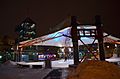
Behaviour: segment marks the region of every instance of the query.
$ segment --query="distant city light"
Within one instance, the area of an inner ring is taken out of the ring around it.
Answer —
[[[3,56],[0,56],[0,60],[2,57]]]
[[[115,47],[117,47],[117,44],[115,44]]]
[[[109,46],[106,47],[109,48]]]
[[[11,48],[11,50],[14,50],[14,48]]]

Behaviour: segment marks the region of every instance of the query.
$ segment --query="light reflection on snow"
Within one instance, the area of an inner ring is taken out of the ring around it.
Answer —
[[[65,59],[61,59],[61,60],[52,61],[51,64],[53,68],[57,67],[58,68],[66,68],[70,66],[68,65],[74,64],[74,63],[73,59],[69,59],[65,61],[63,60]],[[44,61],[40,62],[27,62],[29,63],[23,62],[18,62],[16,63],[27,65],[41,65],[45,66],[45,65]],[[106,61],[111,62],[120,62],[120,58],[109,58],[111,59],[106,59]]]

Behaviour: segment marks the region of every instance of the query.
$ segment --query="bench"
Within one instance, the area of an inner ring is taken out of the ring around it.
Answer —
[[[27,68],[29,68],[29,65],[25,64],[21,64],[17,63],[18,67]]]
[[[42,65],[40,64],[30,64],[26,63],[28,64],[24,63],[17,63],[17,66],[21,68],[42,68]]]

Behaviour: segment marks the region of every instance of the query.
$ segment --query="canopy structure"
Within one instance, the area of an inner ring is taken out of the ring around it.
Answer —
[[[19,47],[27,46],[36,45],[40,45],[55,46],[62,47],[67,46],[71,46],[69,47],[73,46],[71,36],[71,17],[68,17],[61,22],[54,27],[56,28],[51,29],[50,27],[50,31],[53,32],[49,34],[44,36],[39,37],[34,39],[21,42],[20,43]],[[106,34],[104,31],[103,36],[105,36],[104,38],[104,42],[109,42],[114,43],[118,41],[119,39],[107,34],[107,32]],[[86,44],[92,44],[94,40],[94,43],[98,43],[97,39],[96,41],[94,37],[81,37],[80,39]],[[96,29],[96,26],[88,25],[81,25],[76,27],[78,28],[76,29]],[[83,44],[79,39],[78,43],[79,45],[83,45]],[[88,31],[84,32],[89,35],[91,33]],[[80,24],[78,21],[76,22],[79,24]],[[81,31],[80,34],[83,34]],[[60,30],[61,29],[63,30]]]
[[[71,47],[73,46],[71,36],[71,27],[66,27],[68,28],[65,28],[61,30],[47,35],[36,38],[31,40],[20,42],[20,47],[24,46],[37,45],[51,46],[66,47],[64,46]],[[105,37],[104,38],[104,42],[109,42],[114,43],[118,41],[116,40],[120,40],[120,39],[119,39],[107,34],[108,33],[103,33],[103,36],[107,36]],[[94,43],[98,43],[97,39],[96,41],[95,38],[91,37],[81,37],[81,40],[86,44],[92,44],[94,40]],[[85,29],[96,29],[96,26],[78,26],[78,29],[82,29],[80,28]],[[79,39],[78,43],[79,45],[83,45],[83,44]],[[85,32],[88,34],[89,34],[89,32]]]
[[[54,33],[41,37],[44,41],[44,39],[49,39],[47,40],[39,43],[33,44],[36,45],[48,45],[53,46],[66,47],[64,46],[72,47],[73,46],[72,43],[71,34],[70,36],[71,31],[71,27],[68,27],[64,29]],[[82,41],[86,44],[91,44],[94,40],[94,38],[82,37],[81,36]],[[79,45],[83,45],[83,43],[79,41],[78,42]],[[97,41],[96,40],[96,42],[97,42]]]
[[[106,34],[106,37],[104,37],[104,42],[113,43],[119,44],[119,42],[118,42],[120,39],[113,36],[109,35],[106,33],[102,34],[105,36]]]

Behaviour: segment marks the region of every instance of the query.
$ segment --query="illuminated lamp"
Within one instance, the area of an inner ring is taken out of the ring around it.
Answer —
[[[115,47],[117,47],[117,44],[115,44]]]
[[[0,60],[2,57],[3,56],[0,56]]]
[[[109,46],[106,47],[109,48]]]

